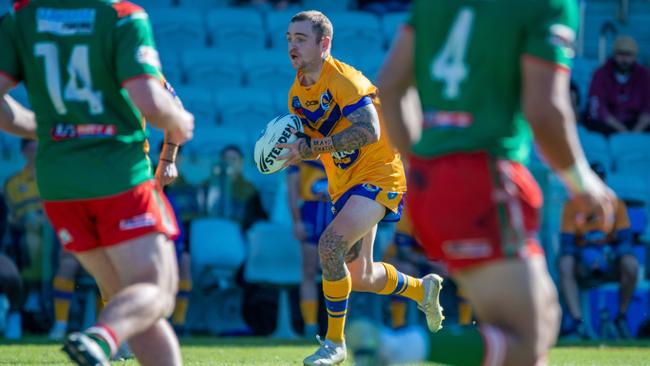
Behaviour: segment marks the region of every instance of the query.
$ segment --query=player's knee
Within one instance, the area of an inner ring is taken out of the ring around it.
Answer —
[[[323,262],[339,261],[343,262],[345,254],[345,243],[341,240],[336,241],[324,239],[321,237],[318,248],[320,258],[322,263]]]

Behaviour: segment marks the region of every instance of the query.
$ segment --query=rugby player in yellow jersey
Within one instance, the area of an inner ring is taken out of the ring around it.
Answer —
[[[373,262],[373,245],[379,221],[398,221],[406,188],[404,169],[398,153],[390,146],[387,137],[380,133],[381,113],[376,87],[357,70],[333,58],[330,54],[333,31],[332,24],[326,16],[316,11],[307,11],[293,15],[287,33],[289,57],[297,75],[288,97],[289,111],[302,119],[305,133],[297,133],[299,139],[294,143],[276,145],[288,150],[283,157],[287,166],[301,161],[320,158],[325,168],[329,184],[328,190],[333,202],[335,217],[320,237],[318,247],[323,273],[323,287],[328,315],[328,328],[326,338],[316,352],[304,360],[304,365],[330,365],[342,363],[346,357],[344,333],[348,297],[352,290],[389,295],[400,295],[416,301],[427,316],[429,328],[433,331],[439,330],[443,318],[438,300],[442,279],[434,274],[418,279],[399,272],[389,263]]]

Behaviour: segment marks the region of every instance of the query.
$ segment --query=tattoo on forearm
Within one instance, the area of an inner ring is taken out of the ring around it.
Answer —
[[[330,152],[334,151],[333,141],[331,137],[324,137],[326,138],[318,139],[312,139],[312,149],[315,153],[319,153]]]
[[[345,256],[347,251],[347,244],[342,235],[338,235],[331,227],[325,230],[319,241],[319,251],[324,279],[330,281],[338,281],[346,276]]]
[[[362,239],[358,241],[350,248],[345,257],[345,262],[348,263],[352,262],[358,258],[361,250],[362,248]]]
[[[358,109],[346,117],[353,125],[339,133],[332,136],[333,145],[336,151],[346,151],[355,150],[361,147],[376,141],[378,133],[375,126],[379,126],[378,115],[372,104]]]
[[[300,143],[298,148],[301,159],[309,159],[311,158],[315,155],[305,139],[302,139]]]

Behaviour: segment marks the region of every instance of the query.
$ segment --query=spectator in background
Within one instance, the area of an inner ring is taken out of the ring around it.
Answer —
[[[602,66],[595,71],[589,91],[589,98],[587,127],[592,130],[607,135],[618,132],[633,132],[650,131],[650,72],[637,62],[638,45],[632,37],[622,36],[615,41],[613,56]]]
[[[8,252],[15,262],[26,286],[27,299],[23,310],[34,313],[38,313],[42,311],[43,300],[40,292],[41,288],[43,255],[43,225],[47,222],[43,211],[42,202],[36,184],[35,158],[38,143],[34,140],[22,139],[20,145],[22,154],[26,162],[23,170],[7,179],[4,189],[8,213],[9,235],[10,240]]]
[[[220,161],[212,168],[212,174],[207,183],[206,190],[206,209],[209,216],[226,218],[238,222],[245,233],[256,221],[268,219],[268,217],[262,206],[259,193],[253,184],[245,179],[243,175],[243,152],[237,145],[228,145],[220,151]]]
[[[560,284],[562,293],[572,319],[572,323],[569,328],[568,335],[589,338],[583,320],[578,295],[578,283],[584,287],[591,286],[605,280],[616,280],[620,282],[619,297],[619,312],[614,321],[614,325],[621,338],[631,338],[626,316],[627,309],[633,295],[636,284],[639,267],[638,261],[632,251],[632,234],[625,204],[619,198],[615,216],[615,224],[611,232],[603,232],[601,228],[603,223],[600,219],[587,222],[582,228],[575,225],[576,208],[573,201],[567,201],[563,209],[561,233],[561,251],[559,261]],[[595,164],[591,168],[605,181],[605,172],[601,165]]]

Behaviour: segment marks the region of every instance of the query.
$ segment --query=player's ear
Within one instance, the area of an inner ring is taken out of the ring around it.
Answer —
[[[331,44],[332,40],[331,37],[325,36],[324,35],[321,41],[321,51],[324,53],[329,54],[331,49]]]

